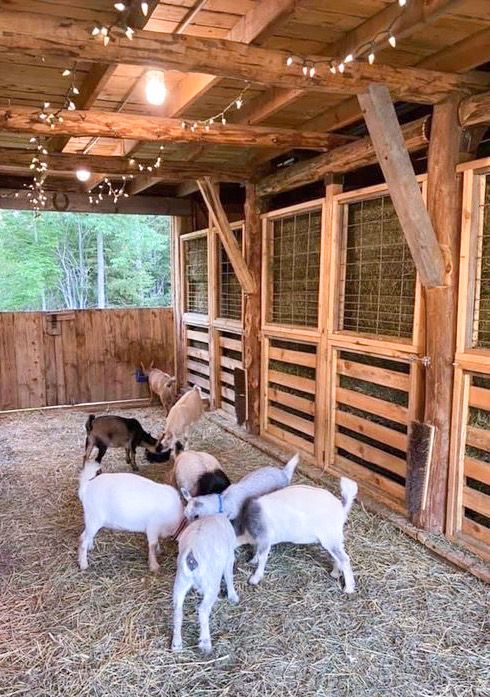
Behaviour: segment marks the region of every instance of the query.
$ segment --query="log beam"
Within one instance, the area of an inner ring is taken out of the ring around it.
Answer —
[[[63,153],[51,153],[44,158],[48,165],[48,173],[56,173],[74,174],[79,167],[85,167],[93,174],[103,174],[124,176],[133,175],[139,172],[138,163],[146,167],[154,165],[154,161],[139,160],[132,165],[129,158],[116,156],[86,155]],[[251,178],[254,173],[250,170],[213,164],[175,161],[168,161],[163,159],[160,167],[154,170],[155,174],[141,175],[148,178],[151,186],[159,181],[168,182],[180,182],[208,175],[215,177],[218,181],[241,182]],[[32,158],[35,151],[7,148],[0,148],[0,172],[11,173],[29,171]],[[127,191],[132,195],[139,193],[139,189],[131,187],[132,181],[128,186]]]
[[[286,70],[285,64],[288,52],[262,48],[228,40],[142,31],[137,33],[132,40],[122,38],[105,46],[95,39],[89,39],[90,23],[25,12],[4,11],[0,15],[0,55],[3,61],[18,61],[20,56],[47,55],[63,55],[73,60],[141,65],[187,72],[207,73],[225,78],[245,80],[265,85],[326,93],[345,94],[358,94],[364,92],[373,81],[386,84],[395,98],[418,103],[438,103],[455,90],[470,94],[487,90],[490,85],[490,75],[475,73],[460,75],[426,70],[356,62],[348,64],[343,74],[332,74],[326,64],[319,65],[316,75],[311,79],[304,76],[298,65]],[[306,56],[314,63],[324,60],[324,56]]]
[[[207,130],[203,128],[183,128],[181,120],[154,116],[98,111],[71,111],[65,110],[60,112],[63,122],[57,123],[54,131],[58,134],[87,137],[93,136],[123,139],[131,138],[146,142],[196,143],[245,147],[278,147],[313,149],[328,149],[337,145],[352,141],[353,137],[324,133],[314,133],[292,129],[271,128],[230,124],[215,124]],[[39,110],[28,107],[1,107],[0,112],[0,131],[44,135],[52,135],[53,131],[47,123],[38,119]]]
[[[479,95],[470,97],[463,99],[459,105],[458,110],[459,124],[466,128],[482,125],[490,126],[490,91]]]
[[[121,213],[127,214],[192,216],[192,203],[186,199],[169,197],[149,196],[121,198],[116,205],[110,199],[106,198],[96,207],[90,204],[87,194],[69,192],[66,194],[68,203],[67,211],[72,212]],[[25,189],[21,190],[0,188],[0,209],[13,210],[28,210],[32,208]],[[65,198],[59,196],[60,191],[46,191],[49,200],[43,210],[50,211],[60,210],[54,206],[55,196],[60,206],[65,203]]]
[[[423,199],[403,137],[389,92],[383,85],[372,85],[366,93],[358,96],[359,101],[380,165],[389,188],[390,195],[422,283],[425,287],[435,287],[443,285],[444,275],[444,260]]]
[[[448,477],[452,395],[454,371],[453,365],[456,343],[458,270],[460,241],[462,186],[461,175],[456,174],[456,166],[459,162],[462,131],[458,123],[458,100],[454,98],[434,109],[428,160],[427,206],[438,241],[444,252],[445,264],[444,283],[440,288],[425,289],[426,324],[426,353],[430,358],[430,364],[426,371],[424,421],[435,426],[435,435],[429,481],[427,505],[414,522],[421,527],[434,532],[442,532],[444,528]]]
[[[220,200],[218,190],[208,176],[198,180],[199,188],[208,209],[211,218],[235,273],[240,284],[243,290],[246,294],[256,292],[256,284],[254,279],[250,272],[244,259],[237,241],[232,231],[227,217]]]
[[[364,137],[352,143],[336,148],[329,152],[291,166],[276,174],[271,175],[260,180],[257,187],[258,196],[267,196],[315,182],[332,173],[343,173],[377,163],[377,158],[374,146],[370,137]],[[428,133],[430,118],[425,117],[400,127],[406,150],[414,152],[427,146],[429,141]]]
[[[255,184],[249,183],[246,188],[244,219],[244,249],[245,261],[255,282],[255,293],[245,295],[244,308],[243,362],[246,373],[246,383],[247,405],[246,427],[249,433],[259,434],[260,428],[260,401],[261,347],[261,293],[260,289],[261,281],[262,241],[260,212],[260,201],[256,194]]]

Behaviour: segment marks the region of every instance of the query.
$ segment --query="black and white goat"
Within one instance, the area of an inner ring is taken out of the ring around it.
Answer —
[[[358,490],[357,483],[343,476],[340,481],[342,502],[326,489],[303,485],[291,486],[246,502],[234,525],[237,536],[237,546],[248,543],[255,545],[255,556],[251,563],[256,564],[258,568],[248,581],[254,586],[262,580],[267,560],[272,546],[281,543],[289,542],[299,544],[307,544],[320,543],[335,561],[331,576],[338,579],[343,573],[346,593],[353,593],[356,588],[349,558],[344,547],[344,525]]]

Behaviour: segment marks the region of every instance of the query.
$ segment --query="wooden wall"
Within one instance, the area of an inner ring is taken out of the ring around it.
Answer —
[[[143,398],[148,395],[147,383],[136,383],[135,371],[142,361],[147,367],[153,360],[155,366],[174,374],[174,337],[173,312],[171,308],[145,308],[141,309],[101,310],[85,310],[51,313],[34,312],[18,313],[0,313],[0,410]]]

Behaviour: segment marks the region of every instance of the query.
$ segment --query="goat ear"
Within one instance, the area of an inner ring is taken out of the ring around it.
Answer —
[[[186,488],[181,488],[180,490],[182,497],[186,500],[184,501],[188,502],[190,501],[192,497]]]
[[[140,366],[143,373],[146,373],[146,370],[144,365],[143,362],[140,362]]]
[[[152,360],[149,367],[149,370],[152,370],[154,366],[154,361]]]

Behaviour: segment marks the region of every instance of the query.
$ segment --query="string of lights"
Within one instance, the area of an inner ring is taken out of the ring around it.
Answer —
[[[233,99],[224,109],[208,118],[199,120],[182,120],[181,125],[183,129],[190,128],[190,130],[194,132],[200,128],[209,131],[212,126],[217,122],[221,122],[222,125],[226,125],[227,121],[226,115],[232,110],[236,109],[237,110],[241,109],[244,103],[244,99],[245,95],[251,86],[247,83],[238,96]]]
[[[123,175],[121,184],[117,186],[113,184],[109,178],[105,177],[103,181],[88,193],[90,205],[98,206],[105,198],[112,198],[114,204],[117,204],[120,197],[129,198],[129,193],[125,190],[129,180],[133,180],[133,175]]]
[[[130,25],[129,21],[130,15],[134,16],[135,9],[138,7],[143,16],[147,17],[149,10],[149,6],[148,2],[139,2],[139,0],[132,0],[128,2],[118,2],[114,3],[114,7],[120,14],[116,21],[110,25],[95,24],[90,32],[93,37],[101,37],[105,47],[109,44],[115,33],[121,33],[131,40],[132,40],[136,30]]]
[[[35,147],[29,168],[33,173],[33,180],[31,184],[24,186],[28,189],[27,198],[35,211],[39,211],[46,206],[47,200],[47,196],[44,187],[44,182],[46,178],[48,170],[48,164],[46,160],[48,153],[44,143],[40,137],[34,136],[30,138],[29,143]]]
[[[407,4],[408,0],[396,0],[401,9],[401,11],[390,23],[387,27],[379,31],[369,40],[358,46],[355,51],[350,52],[342,59],[311,60],[294,54],[289,55],[286,61],[286,66],[300,65],[304,76],[312,78],[314,77],[320,65],[327,65],[332,73],[343,73],[347,64],[362,57],[368,52],[367,59],[371,66],[376,58],[376,48],[384,38],[392,48],[396,48],[397,43],[394,30]]]
[[[139,162],[134,158],[130,158],[128,162],[131,167],[137,167],[140,172],[146,171],[151,172],[156,169],[160,168],[162,162],[164,147],[162,144],[159,149],[159,153],[152,164],[149,165]]]

